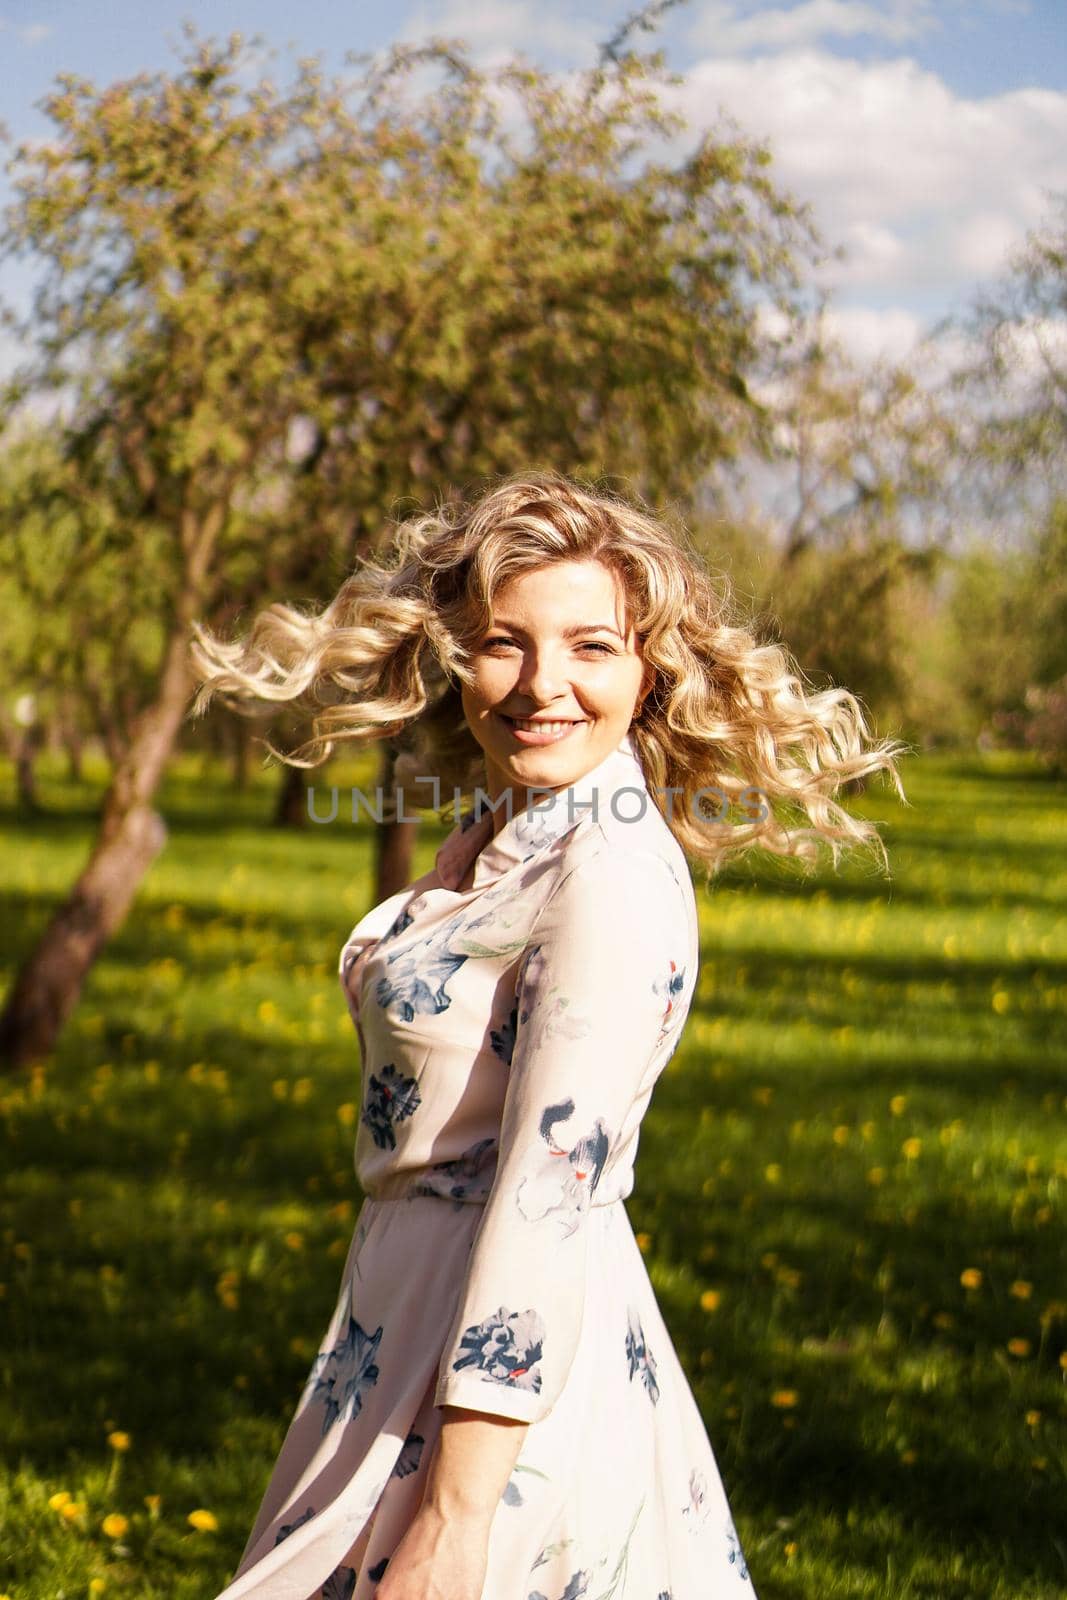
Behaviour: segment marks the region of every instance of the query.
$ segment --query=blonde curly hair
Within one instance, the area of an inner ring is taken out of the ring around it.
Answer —
[[[357,744],[406,735],[394,769],[398,789],[432,771],[448,789],[469,795],[486,780],[482,750],[467,727],[460,696],[473,646],[492,624],[494,596],[517,574],[560,561],[599,560],[621,581],[641,655],[655,676],[629,730],[653,799],[689,859],[714,874],[726,859],[754,846],[810,861],[828,844],[836,866],[841,846],[875,845],[887,870],[885,848],[875,826],[851,815],[832,798],[843,785],[884,770],[905,799],[895,761],[909,747],[892,740],[873,742],[859,702],[846,688],[809,691],[788,651],[776,643],[759,643],[738,613],[726,578],[713,578],[682,528],[671,529],[645,506],[551,471],[527,471],[493,483],[471,502],[448,502],[397,523],[385,562],[366,561],[318,614],[277,602],[255,616],[246,642],[223,642],[195,622],[191,653],[199,684],[190,715],[201,715],[213,697],[239,713],[264,702],[289,702],[312,712],[313,737],[297,751],[277,756],[293,766],[319,766],[341,741]],[[741,823],[695,815],[692,799],[701,790],[718,790],[733,806],[755,788],[763,796],[762,818]],[[659,798],[672,788],[684,803],[665,807]]]

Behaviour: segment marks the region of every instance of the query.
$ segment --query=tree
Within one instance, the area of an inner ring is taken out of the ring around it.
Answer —
[[[100,88],[68,75],[46,103],[57,138],[16,152],[7,249],[34,255],[46,270],[22,335],[35,341],[37,355],[9,389],[8,408],[35,394],[63,391],[70,407],[61,431],[64,500],[88,545],[115,556],[124,573],[151,572],[161,630],[158,671],[122,738],[90,861],[15,981],[0,1021],[0,1049],[19,1062],[49,1051],[97,953],[124,915],[166,832],[152,800],[191,699],[190,628],[272,595],[321,600],[388,531],[389,515],[407,495],[418,507],[476,477],[528,464],[631,475],[646,492],[684,494],[762,420],[745,378],[762,345],[757,295],[789,305],[807,225],[767,176],[767,152],[738,138],[705,138],[674,167],[648,155],[653,140],[678,128],[656,99],[663,62],[616,48],[574,84],[515,62],[484,78],[454,45],[394,49],[349,86],[325,82],[315,61],[302,61],[292,88],[237,86],[241,41],[197,41],[190,27],[182,69]],[[445,81],[411,100],[414,67],[439,66]],[[506,93],[525,119],[522,140],[503,128],[500,100]]]
[[[942,327],[941,336],[962,340],[964,355],[955,362],[950,385],[963,407],[967,425],[961,432],[967,475],[976,493],[980,489],[985,514],[996,520],[1002,542],[1010,524],[1024,539],[1051,514],[1056,501],[1067,497],[1067,194],[1054,196],[1047,218],[1012,255],[999,279],[975,297],[967,315]]]
[[[820,311],[793,337],[788,362],[777,374],[775,418],[778,478],[782,485],[775,507],[780,533],[777,551],[767,562],[760,595],[767,617],[779,626],[805,672],[848,687],[880,714],[908,721],[917,666],[911,619],[944,562],[944,536],[936,510],[955,437],[951,421],[920,377],[905,364],[882,361],[860,368],[828,334]]]

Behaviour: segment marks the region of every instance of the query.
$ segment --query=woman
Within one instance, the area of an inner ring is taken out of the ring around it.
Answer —
[[[365,1197],[343,1272],[339,1296],[234,1578],[218,1600],[595,1600],[697,1600],[755,1594],[710,1443],[660,1312],[626,1212],[641,1121],[655,1082],[677,1045],[695,990],[699,956],[697,914],[687,855],[712,873],[727,855],[756,844],[784,854],[880,840],[830,798],[845,781],[894,766],[899,745],[870,743],[858,703],[843,689],[807,694],[780,647],[759,644],[734,621],[694,552],[643,509],[548,472],[504,480],[473,503],[412,519],[397,531],[394,564],[361,569],[318,618],[276,605],[257,618],[247,645],[220,644],[197,627],[198,711],[216,693],[230,703],[303,698],[317,710],[312,754],[409,728],[416,741],[396,766],[400,784],[432,781],[475,797],[423,876],[367,913],[342,947],[339,973],[360,1043],[363,1083],[355,1166]],[[777,815],[787,801],[811,826]]]

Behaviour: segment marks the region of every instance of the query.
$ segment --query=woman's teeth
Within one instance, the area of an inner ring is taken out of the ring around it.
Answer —
[[[562,722],[533,722],[519,719],[509,718],[513,726],[523,731],[547,733],[559,733],[569,729],[576,724],[570,721]]]

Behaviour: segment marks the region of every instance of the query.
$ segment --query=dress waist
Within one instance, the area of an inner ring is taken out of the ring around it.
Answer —
[[[430,1169],[423,1173],[399,1173],[386,1177],[379,1176],[372,1185],[363,1187],[368,1199],[383,1203],[429,1197],[465,1204],[485,1206],[491,1192],[493,1173],[478,1175],[469,1182],[450,1180],[438,1170]],[[598,1187],[593,1193],[588,1203],[591,1208],[605,1207],[619,1202],[629,1194],[629,1188],[623,1193]]]

